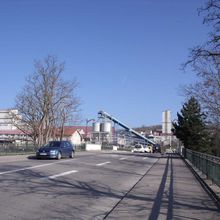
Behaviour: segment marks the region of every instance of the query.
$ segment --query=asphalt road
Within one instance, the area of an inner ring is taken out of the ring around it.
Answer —
[[[42,219],[74,219],[81,220],[92,219],[96,220],[103,219],[196,219],[220,219],[220,213],[218,208],[205,191],[204,191],[180,158],[172,157],[160,157],[160,155],[135,154],[123,152],[95,152],[93,153],[83,152],[77,154],[74,159],[50,160],[37,160],[33,158],[17,157],[0,158],[0,219],[4,220],[13,219],[19,220]]]

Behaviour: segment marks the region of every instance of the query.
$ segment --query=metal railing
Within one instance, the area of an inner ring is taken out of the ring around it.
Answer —
[[[202,153],[186,149],[185,155],[188,160],[198,169],[204,174],[206,175],[207,179],[211,180],[212,182],[220,187],[220,157],[218,157]]]
[[[31,154],[35,154],[35,153],[39,147],[31,145],[23,145],[7,144],[0,144],[0,156],[7,155],[16,155]],[[76,151],[85,151],[85,144],[81,144],[79,145],[75,145],[75,147]]]
[[[0,148],[0,155],[9,155],[26,154],[30,154],[35,153],[35,152],[37,148],[32,145],[28,145],[18,146],[12,144],[8,145],[9,144],[4,144],[2,145],[1,143]]]

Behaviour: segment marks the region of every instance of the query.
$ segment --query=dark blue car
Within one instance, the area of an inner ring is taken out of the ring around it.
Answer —
[[[75,148],[70,141],[50,141],[50,142],[43,146],[39,148],[37,152],[36,153],[36,158],[39,159],[44,159],[42,158],[51,159],[58,159],[58,160],[64,157],[66,157],[73,158],[75,154]]]

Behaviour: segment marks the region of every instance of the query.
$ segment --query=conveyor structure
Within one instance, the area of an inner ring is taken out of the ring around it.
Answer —
[[[156,143],[142,135],[126,125],[117,119],[106,112],[102,111],[99,111],[98,113],[99,117],[103,118],[107,118],[117,124],[123,128],[137,137],[153,145],[157,144]]]

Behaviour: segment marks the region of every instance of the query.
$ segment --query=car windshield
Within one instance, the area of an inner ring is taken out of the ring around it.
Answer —
[[[135,148],[141,148],[141,146],[140,145],[136,145]]]
[[[48,143],[43,147],[53,147],[51,148],[56,147],[60,147],[61,143],[62,142],[56,141],[52,141]]]

